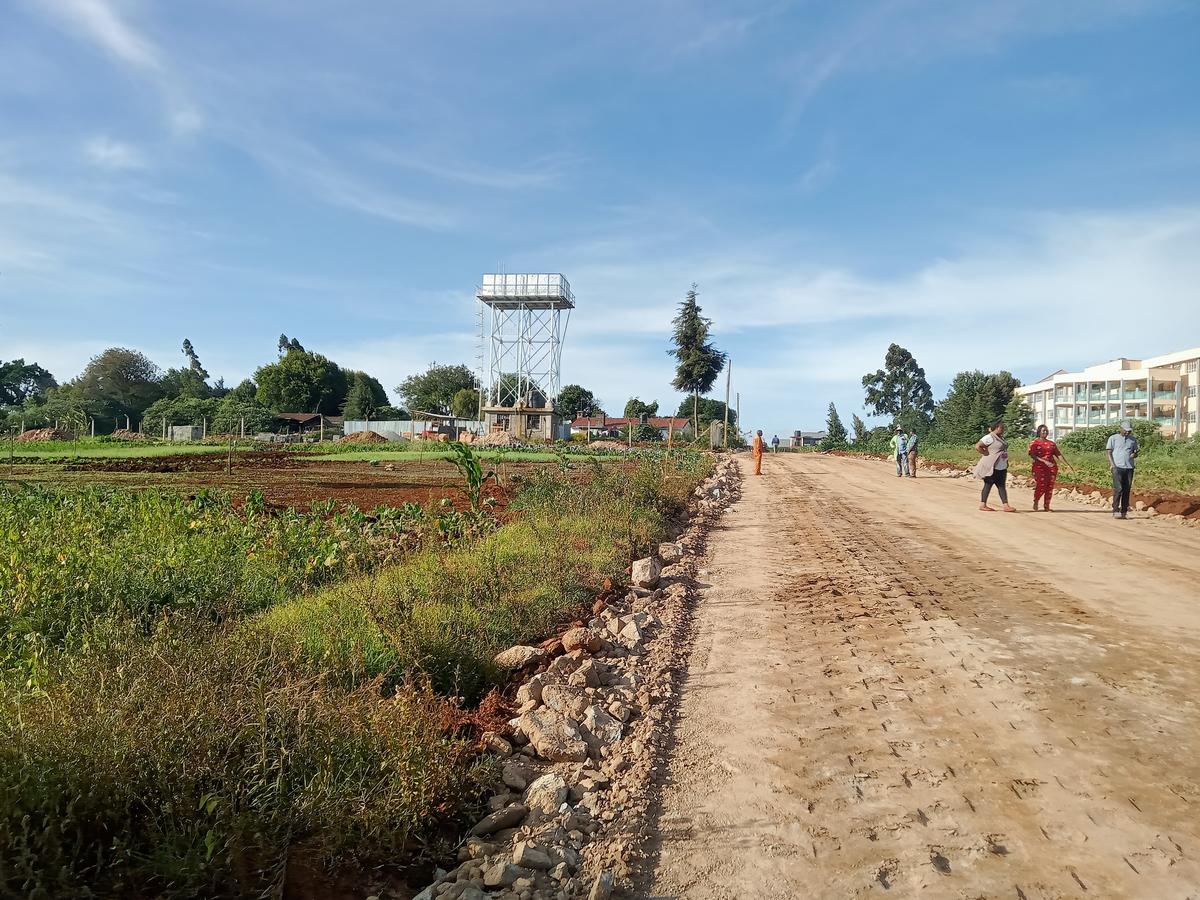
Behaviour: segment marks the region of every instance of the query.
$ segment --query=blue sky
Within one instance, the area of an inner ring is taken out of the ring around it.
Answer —
[[[66,380],[106,345],[137,346],[164,366],[180,364],[179,342],[190,337],[208,369],[233,384],[271,358],[280,331],[392,386],[430,362],[474,361],[473,291],[483,271],[563,271],[578,295],[563,356],[564,381],[584,383],[615,413],[632,393],[674,407],[667,339],[674,307],[694,280],[720,346],[732,354],[745,425],[779,433],[820,427],[831,399],[847,421],[862,406],[861,375],[880,366],[889,341],[906,345],[926,368],[938,397],[959,369],[1011,370],[1027,382],[1055,369],[1200,345],[1200,3],[1175,0],[858,0],[852,3],[549,2],[341,3],[298,0],[0,0],[0,358],[34,358]]]

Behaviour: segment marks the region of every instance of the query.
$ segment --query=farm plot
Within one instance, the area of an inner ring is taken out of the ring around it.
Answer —
[[[540,639],[558,623],[572,620],[594,595],[622,582],[628,562],[660,538],[709,465],[701,456],[679,455],[607,464],[509,466],[504,484],[468,498],[446,462],[384,467],[319,461],[235,459],[234,472],[191,462],[155,472],[103,466],[30,466],[0,488],[0,896],[323,897],[364,896],[364,885],[425,878],[465,815],[473,815],[490,773],[478,754],[479,734],[502,714],[492,656],[511,643]],[[284,506],[291,498],[321,501],[307,512]],[[378,498],[387,504],[365,511],[345,504]]]

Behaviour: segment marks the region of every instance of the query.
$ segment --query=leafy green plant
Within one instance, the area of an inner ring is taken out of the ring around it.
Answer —
[[[494,470],[485,471],[479,458],[469,446],[460,441],[454,441],[449,446],[453,454],[450,460],[464,478],[465,484],[464,489],[473,512],[479,512],[482,507],[484,489],[489,481],[497,481],[497,476]]]

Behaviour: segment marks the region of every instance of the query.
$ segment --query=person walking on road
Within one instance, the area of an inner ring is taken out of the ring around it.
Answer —
[[[890,442],[890,446],[896,463],[896,474],[898,478],[908,474],[907,440],[901,427],[897,426],[894,434]]]
[[[976,477],[984,481],[979,509],[983,511],[996,511],[986,503],[992,488],[995,487],[1003,505],[1003,512],[1017,512],[1009,503],[1007,495],[1006,484],[1008,461],[1008,444],[1003,437],[1005,429],[1003,421],[997,421],[991,427],[989,431],[974,447],[982,456],[973,471]]]
[[[765,444],[762,431],[758,430],[752,442],[751,451],[755,466],[754,475],[762,475],[762,460]]]
[[[773,436],[771,443],[773,453],[777,453],[780,442],[778,435],[777,434]]]
[[[1043,501],[1043,511],[1050,511],[1050,503],[1057,477],[1059,460],[1073,469],[1063,455],[1054,441],[1050,439],[1048,426],[1044,424],[1037,427],[1036,438],[1029,444],[1029,454],[1032,460],[1032,472],[1035,484],[1033,511],[1039,511],[1039,499]]]
[[[1132,426],[1130,420],[1122,420],[1119,426],[1120,432],[1109,437],[1106,447],[1106,452],[1112,475],[1113,490],[1112,501],[1113,518],[1127,519],[1134,471],[1134,461],[1138,454],[1138,443],[1132,432]]]
[[[909,477],[915,478],[917,470],[918,448],[919,437],[914,429],[910,429],[906,442],[908,462],[908,473]]]

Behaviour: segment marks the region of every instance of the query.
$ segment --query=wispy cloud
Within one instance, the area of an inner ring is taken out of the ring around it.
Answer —
[[[103,0],[39,0],[38,6],[56,17],[65,25],[121,62],[134,67],[155,71],[161,71],[158,52],[154,45],[121,18],[111,4]]]
[[[826,135],[821,141],[817,157],[802,174],[797,184],[802,192],[812,192],[826,185],[834,176],[838,170],[837,153],[837,141],[830,135]]]
[[[504,168],[450,159],[444,154],[429,150],[422,153],[399,150],[377,144],[369,144],[365,150],[369,156],[382,162],[447,181],[480,187],[513,190],[547,186],[560,181],[566,169],[579,160],[575,157],[564,153],[547,155],[533,161],[525,168]]]
[[[105,135],[98,135],[86,141],[83,148],[84,155],[94,165],[104,168],[118,170],[140,169],[146,167],[146,160],[142,153],[132,145],[114,139]]]
[[[458,222],[458,215],[446,206],[414,200],[352,172],[306,142],[276,137],[259,132],[243,132],[239,139],[240,145],[263,164],[291,182],[302,185],[320,199],[332,205],[395,223],[438,231],[452,229]]]
[[[181,87],[177,76],[163,61],[165,55],[156,44],[121,15],[112,0],[39,0],[30,7],[49,17],[69,32],[99,49],[118,63],[138,72],[158,90],[167,106],[166,123],[171,133],[181,137],[192,134],[201,127],[203,116]]]
[[[995,52],[999,47],[1023,38],[1084,31],[1119,20],[1176,9],[1181,5],[1173,0],[1062,0],[1053,4],[1035,0],[1011,0],[993,3],[962,3],[957,0],[867,0],[842,7],[849,12],[801,45],[782,69],[791,89],[779,127],[785,140],[793,134],[806,108],[831,81],[852,73],[885,70],[902,65],[922,64],[934,59],[967,54]]]

